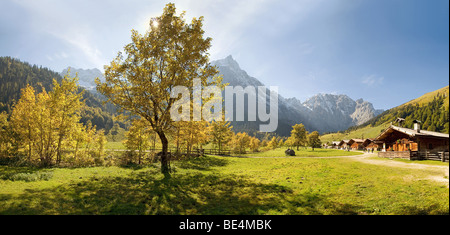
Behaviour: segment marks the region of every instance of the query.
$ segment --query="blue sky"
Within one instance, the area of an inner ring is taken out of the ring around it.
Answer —
[[[244,70],[267,85],[277,86],[284,97],[296,97],[302,101],[318,93],[346,94],[354,99],[362,98],[373,103],[375,108],[388,109],[449,84],[449,0],[422,1],[416,0],[259,0],[250,1],[226,0],[209,1],[205,0],[173,1],[180,13],[184,9],[188,22],[192,17],[205,16],[204,27],[207,36],[213,37],[213,45],[210,51],[211,60],[223,58],[231,54]],[[59,71],[69,66],[80,68],[100,68],[109,63],[126,44],[130,42],[131,28],[144,33],[151,17],[160,15],[167,1],[133,0],[124,1],[92,0],[0,0],[0,56],[10,56]]]

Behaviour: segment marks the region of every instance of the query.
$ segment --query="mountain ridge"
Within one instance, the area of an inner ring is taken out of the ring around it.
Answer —
[[[382,112],[382,110],[374,109],[371,103],[362,99],[356,101],[345,95],[319,94],[309,98],[304,103],[294,97],[285,98],[279,93],[279,114],[284,114],[278,118],[281,125],[282,130],[277,130],[277,134],[284,136],[288,136],[292,125],[300,123],[303,123],[308,131],[316,130],[322,133],[345,130],[351,126],[359,125],[369,120]],[[240,68],[239,64],[230,55],[223,59],[212,61],[211,64],[217,66],[219,70],[219,74],[223,76],[223,83],[227,83],[231,86],[263,86],[264,84],[257,79],[248,75],[248,73]],[[233,122],[233,126],[240,126],[244,123]]]
[[[293,125],[303,123],[308,131],[318,131],[321,133],[341,131],[348,129],[350,126],[354,126],[364,122],[375,116],[379,111],[375,110],[372,104],[362,99],[354,100],[346,95],[318,94],[302,102],[295,97],[285,98],[279,93],[278,120],[278,128],[275,133],[281,136],[289,136]],[[230,55],[224,59],[213,61],[210,63],[218,67],[219,74],[223,76],[223,82],[227,83],[231,86],[240,86],[244,87],[251,86],[265,86],[262,82],[251,76],[239,66],[238,62]],[[102,74],[99,69],[78,69],[70,66],[59,73],[53,72],[48,77],[57,77],[59,79],[66,74],[69,68],[71,76],[78,74],[80,86],[95,96],[99,95],[95,89],[94,79],[97,77],[104,79]],[[253,122],[232,122],[235,132],[241,131],[245,131],[255,135],[259,129],[259,124],[264,123],[259,121]],[[88,102],[98,103],[97,99],[89,97]],[[29,64],[24,67],[34,67]],[[102,106],[98,104],[91,104],[95,106]],[[246,112],[247,111],[245,102],[244,107]],[[15,94],[21,90],[18,88]]]
[[[374,138],[377,136],[390,125],[393,124],[398,117],[405,120],[402,126],[408,128],[413,128],[413,124],[414,120],[418,120],[422,122],[421,129],[445,133],[449,133],[449,86],[444,87],[427,93],[417,98],[400,105],[387,110],[361,125],[352,127],[342,132],[325,134],[325,135],[320,136],[324,143],[338,140],[356,138]]]
[[[10,114],[15,103],[20,99],[21,91],[24,88],[29,84],[39,93],[44,89],[49,92],[53,87],[53,78],[58,82],[61,82],[63,76],[56,72],[44,67],[30,64],[11,57],[0,57],[0,112],[5,111]],[[81,109],[81,122],[85,124],[89,122],[94,125],[99,129],[104,129],[107,131],[112,128],[113,124],[117,122],[121,127],[125,127],[125,124],[118,121],[113,120],[116,110],[112,104],[103,105],[103,99],[97,94],[91,92],[80,86],[77,92],[83,92],[82,100],[87,104]],[[69,76],[74,77],[75,75],[72,71]]]
[[[63,78],[67,73],[69,70],[71,76],[75,76],[76,73],[79,80],[78,81],[78,85],[88,90],[93,91],[91,90],[96,90],[95,78],[98,77],[103,83],[105,79],[102,72],[98,69],[97,68],[87,69],[76,68],[69,66],[61,72],[59,73]]]
[[[369,120],[374,117],[382,111],[373,108],[371,103],[362,99],[354,100],[346,95],[318,94],[309,98],[303,102],[294,97],[286,98],[279,94],[278,127],[276,134],[283,136],[289,136],[292,126],[299,123],[303,123],[308,131],[313,131],[317,130],[321,133],[338,131],[342,131],[352,126],[359,125]],[[240,86],[244,88],[248,86],[259,87],[265,85],[256,78],[249,75],[246,71],[242,69],[237,61],[230,55],[222,59],[211,61],[211,65],[216,66],[223,77],[223,83],[232,86]],[[97,77],[104,79],[99,69],[77,69],[69,66],[71,74],[77,73],[80,81],[80,85],[91,92],[96,93],[94,79]],[[258,132],[261,121],[251,122],[246,121],[242,122],[233,121],[232,124],[236,132],[245,131],[254,134]],[[63,75],[67,72],[67,68],[59,74]],[[245,102],[243,110],[247,111],[247,105]]]

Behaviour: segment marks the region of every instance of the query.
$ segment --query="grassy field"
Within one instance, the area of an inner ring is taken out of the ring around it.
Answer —
[[[126,149],[126,146],[121,142],[114,142],[108,141],[105,146],[105,149],[114,150],[122,150]]]
[[[363,154],[361,152],[347,151],[340,150],[334,149],[317,149],[317,148],[313,150],[310,148],[299,148],[299,150],[298,151],[295,147],[294,150],[296,155],[292,157],[323,157],[342,156],[346,156],[359,155]],[[252,153],[254,152],[249,152],[245,154],[235,154],[238,155],[244,156],[265,157],[286,157],[285,152],[286,148],[276,148],[278,149]]]
[[[247,158],[221,157],[202,157],[195,159],[171,163],[175,170],[171,178],[164,178],[159,172],[159,164],[142,167],[99,167],[68,169],[59,168],[49,169],[34,169],[0,166],[0,214],[345,214],[449,214],[449,193],[447,185],[426,179],[431,175],[438,177],[444,177],[441,172],[424,169],[411,169],[397,168],[367,164],[347,158]]]

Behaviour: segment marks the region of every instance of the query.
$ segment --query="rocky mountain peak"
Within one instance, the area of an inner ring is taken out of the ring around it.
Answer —
[[[78,84],[82,87],[89,90],[94,90],[96,86],[95,82],[95,78],[99,77],[98,78],[104,83],[105,79],[102,73],[99,69],[95,68],[91,69],[83,69],[77,68],[69,67],[65,69],[60,73],[61,76],[65,76],[70,69],[70,76],[73,77],[77,74],[79,79]]]
[[[370,102],[362,100],[362,98],[355,100],[344,94],[331,94],[321,93],[311,97],[304,102],[302,102],[296,98],[283,98],[281,93],[279,96],[279,114],[283,114],[279,118],[280,126],[284,126],[286,130],[281,131],[277,134],[285,135],[290,133],[290,126],[299,123],[304,123],[309,130],[317,130],[320,132],[327,132],[344,130],[351,126],[360,124],[365,122],[381,111],[375,110]],[[211,62],[212,65],[216,65],[223,76],[223,82],[233,86],[264,86],[259,80],[250,76],[241,68],[236,60],[230,55],[225,58]],[[242,124],[233,122],[233,126],[238,127]]]
[[[333,132],[345,130],[350,126],[362,124],[382,112],[384,110],[375,110],[370,102],[362,100],[362,98],[355,100],[344,94],[331,94],[321,93],[311,97],[303,102],[294,97],[292,98],[284,98],[279,94],[278,102],[279,123],[276,133],[283,136],[289,136],[292,126],[299,123],[303,123],[308,131]],[[259,80],[248,75],[246,71],[241,68],[236,60],[230,55],[223,59],[212,61],[211,64],[217,66],[219,74],[223,76],[223,83],[227,83],[231,86],[240,86],[244,87],[251,86],[265,86]],[[79,85],[91,90],[95,89],[95,78],[98,77],[102,80],[104,79],[102,73],[97,69],[79,69],[71,68],[71,75],[74,76],[78,72],[79,81]],[[256,131],[258,126],[255,122],[232,122],[235,131]],[[67,68],[60,74],[64,76],[67,71]]]
[[[255,78],[248,75],[246,71],[242,70],[237,62],[233,58],[230,54],[226,58],[210,62],[211,64],[217,66],[219,70],[219,75],[223,75],[223,83],[229,83],[230,86],[240,86],[244,87],[249,86],[264,86],[259,80]]]

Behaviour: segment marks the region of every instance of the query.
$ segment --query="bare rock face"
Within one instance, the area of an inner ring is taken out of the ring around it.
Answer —
[[[278,102],[278,127],[276,134],[283,136],[289,136],[293,125],[303,123],[308,131],[331,132],[335,132],[345,130],[352,126],[361,124],[376,116],[382,112],[382,110],[375,110],[372,104],[362,99],[354,100],[346,95],[322,94],[318,94],[302,102],[296,98],[285,98],[279,93]],[[246,71],[241,68],[231,55],[223,59],[212,61],[211,64],[217,67],[219,71],[219,75],[223,75],[223,83],[227,83],[230,86],[240,86],[244,88],[248,86],[265,86],[258,79],[248,75]],[[95,94],[95,78],[99,77],[102,82],[104,78],[100,70],[96,69],[80,69],[70,68],[70,75],[73,76],[78,72],[79,81],[79,85]],[[237,132],[241,131],[245,131],[249,133],[256,133],[259,129],[260,121],[255,122],[245,121],[243,122],[232,122],[233,130]],[[243,104],[235,104],[235,108],[239,105],[243,105],[246,114],[247,112],[247,103]],[[63,77],[67,71],[66,69],[60,73]]]
[[[295,98],[285,98],[279,93],[278,103],[279,101],[279,122],[277,134],[283,136],[290,136],[291,126],[299,123],[303,123],[308,131],[312,131],[316,130],[321,133],[328,132],[333,132],[345,130],[351,126],[362,124],[380,113],[384,110],[375,110],[372,104],[362,99],[354,100],[346,95],[322,94],[318,94],[310,98],[303,102]],[[211,64],[217,66],[219,74],[223,75],[223,83],[227,83],[231,86],[241,86],[244,88],[247,86],[263,86],[263,84],[257,79],[248,75],[231,56],[220,60],[212,61]],[[257,129],[258,124],[255,122],[232,122],[235,131]]]
[[[369,102],[365,101],[361,99],[357,99],[356,102],[355,110],[350,116],[353,120],[354,125],[360,125],[366,122],[372,118],[380,114],[382,111],[374,109],[372,104]]]

